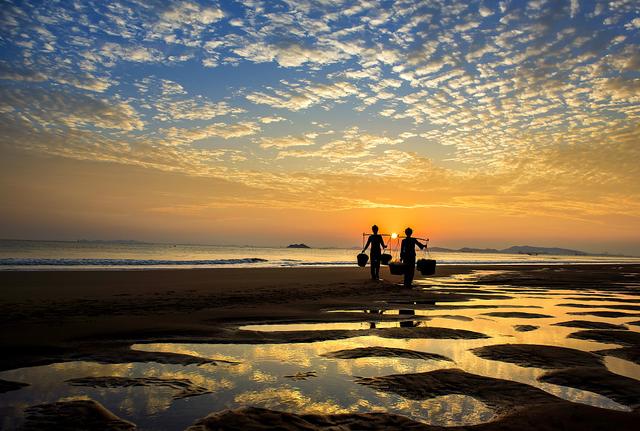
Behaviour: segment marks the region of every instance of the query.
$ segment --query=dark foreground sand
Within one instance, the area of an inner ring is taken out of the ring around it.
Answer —
[[[176,364],[201,364],[221,361],[174,353],[132,351],[129,345],[142,342],[280,343],[349,338],[355,331],[338,330],[287,332],[261,332],[238,330],[239,325],[260,323],[349,321],[366,320],[364,313],[323,313],[325,309],[373,309],[380,300],[398,304],[413,304],[416,308],[477,297],[480,289],[439,286],[437,291],[404,289],[395,284],[400,281],[383,270],[384,283],[367,281],[368,270],[357,268],[293,268],[285,269],[223,269],[111,271],[0,272],[0,320],[2,324],[0,370],[58,362],[82,360],[110,363],[151,361]],[[617,392],[609,395],[636,410],[628,413],[570,403],[527,385],[478,376],[457,370],[445,370],[417,375],[388,376],[360,381],[365,385],[419,399],[436,394],[460,393],[473,396],[492,406],[498,414],[492,422],[460,429],[634,429],[639,422],[637,382],[606,372],[597,354],[583,354],[556,349],[504,345],[478,350],[477,354],[509,362],[556,370],[566,367],[574,371],[551,371],[543,379],[602,393]],[[570,290],[579,296],[590,290],[633,293],[622,285],[629,281],[629,274],[640,274],[640,265],[579,265],[544,267],[441,267],[436,275],[466,274],[478,269],[503,270],[507,272],[484,275],[479,282],[485,286],[482,297],[507,298],[510,290],[538,292],[540,288]],[[389,414],[297,415],[253,408],[213,413],[191,429],[318,429],[332,426],[341,429],[441,429]],[[64,402],[30,408],[27,422],[37,429],[39,424],[76,419],[85,412],[94,422],[103,419],[117,429],[131,429],[131,425],[92,403]],[[566,325],[584,329],[575,333],[576,338],[609,342],[621,346],[605,352],[639,363],[640,340],[636,333],[623,334],[609,326],[589,323],[587,311]],[[483,338],[484,334],[444,327],[370,329],[369,334],[389,338]],[[118,380],[107,376],[70,383],[102,387],[137,385],[175,386],[178,397],[196,395],[200,388],[191,387],[188,382],[166,381]],[[333,352],[338,357],[391,356],[412,357],[412,352],[382,350]],[[488,316],[536,319],[542,315],[526,311],[512,317],[489,311]],[[640,315],[636,306],[628,306],[623,313]],[[584,375],[595,375],[597,379],[586,385]],[[4,382],[9,390],[20,383]],[[379,320],[399,318],[381,314]],[[458,304],[442,308],[455,311]],[[105,423],[94,429],[110,429]]]

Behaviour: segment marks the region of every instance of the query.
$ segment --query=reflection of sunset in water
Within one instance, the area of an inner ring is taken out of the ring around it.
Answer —
[[[330,310],[354,320],[347,322],[260,325],[245,326],[240,330],[267,331],[327,331],[348,329],[363,335],[345,339],[303,343],[271,344],[137,344],[131,348],[147,351],[172,352],[232,362],[228,363],[183,366],[154,363],[107,365],[85,362],[62,363],[3,372],[0,378],[31,383],[30,387],[0,395],[11,417],[9,424],[19,423],[21,412],[26,406],[68,398],[87,397],[97,400],[119,416],[150,429],[181,429],[214,411],[248,405],[299,413],[387,412],[401,414],[427,423],[441,425],[472,424],[488,421],[494,412],[477,399],[462,395],[448,395],[425,400],[411,400],[393,393],[380,392],[354,382],[354,378],[426,372],[446,368],[458,368],[474,374],[526,383],[571,401],[620,410],[630,409],[595,393],[537,381],[545,370],[477,357],[470,349],[499,344],[535,344],[559,346],[586,351],[616,348],[616,344],[608,344],[567,337],[580,329],[554,324],[575,320],[612,323],[620,325],[637,320],[636,316],[609,318],[571,313],[593,310],[615,310],[622,305],[633,303],[634,297],[620,294],[539,289],[517,293],[508,286],[489,286],[478,293],[503,294],[506,298],[482,297],[467,301],[414,304],[379,303],[378,309]],[[64,382],[68,379],[89,376],[155,377],[169,379],[185,379],[213,393],[173,401],[171,389],[162,387],[130,387],[100,388],[71,386]],[[448,328],[479,332],[491,337],[483,339],[399,339],[368,335],[369,328],[391,328],[402,326],[400,322],[410,322],[419,328]],[[392,357],[363,357],[344,359],[322,356],[331,352],[369,347],[381,347],[439,354],[454,361]],[[625,360],[607,356],[604,363],[611,372],[640,380],[640,366]],[[435,292],[453,285],[465,288],[471,276],[463,276],[447,279],[438,285],[424,283],[426,289]],[[526,332],[518,332],[515,325],[532,325],[539,328]],[[628,325],[629,331],[639,331],[638,326]],[[287,378],[296,375],[305,376],[299,379]]]

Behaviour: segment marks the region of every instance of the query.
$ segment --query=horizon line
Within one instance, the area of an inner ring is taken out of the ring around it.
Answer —
[[[288,245],[276,245],[226,244],[197,243],[177,242],[161,242],[145,241],[130,239],[114,239],[110,240],[100,239],[34,239],[12,238],[0,238],[0,241],[46,242],[75,243],[112,243],[148,245],[169,245],[192,246],[227,247],[250,248],[289,248]],[[431,249],[446,249],[455,252],[465,252],[459,251],[466,248],[480,250],[495,250],[499,252],[514,247],[556,248],[578,252],[593,256],[630,257],[640,257],[639,255],[616,253],[611,253],[607,251],[597,252],[587,252],[582,250],[567,248],[559,246],[539,246],[524,244],[522,245],[511,245],[504,248],[463,246],[456,248],[441,246],[430,246]],[[301,243],[291,243],[289,245],[298,244],[304,244],[313,249],[358,249],[361,247],[351,246],[353,247],[325,246],[310,246],[303,242]]]

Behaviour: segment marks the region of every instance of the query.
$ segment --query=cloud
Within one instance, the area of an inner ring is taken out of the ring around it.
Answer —
[[[489,8],[486,6],[483,5],[479,7],[479,12],[482,17],[487,17],[493,15],[494,12]]]
[[[373,150],[379,147],[386,147],[396,145],[403,142],[404,138],[393,138],[361,132],[358,128],[352,128],[345,131],[341,139],[336,139],[320,146],[319,148],[311,150],[303,149],[289,149],[289,147],[301,145],[273,145],[273,146],[284,149],[278,153],[278,158],[281,159],[290,157],[297,158],[312,158],[325,159],[333,163],[338,163],[347,164],[350,171],[358,170],[358,165],[350,165],[350,161],[357,159],[361,159],[368,156],[373,156]],[[304,145],[310,145],[314,143],[313,140],[305,138],[309,143]]]
[[[260,92],[254,92],[246,96],[247,100],[257,104],[262,104],[274,107],[296,111],[327,101],[336,101],[359,93],[358,89],[354,84],[343,81],[326,84],[314,84],[306,83],[306,85],[295,86],[288,90],[274,90],[270,93]]]
[[[205,176],[222,176],[239,184],[282,193],[264,200],[263,205],[288,205],[309,191],[322,194],[318,201],[345,209],[358,204],[350,194],[354,186],[384,172],[398,186],[415,193],[437,187],[442,199],[436,205],[472,206],[485,209],[495,204],[521,215],[529,204],[548,200],[543,212],[561,214],[561,201],[587,215],[589,198],[582,194],[587,187],[597,201],[598,211],[628,211],[611,198],[626,193],[625,203],[638,202],[636,152],[640,80],[636,32],[640,24],[634,2],[620,1],[592,5],[577,1],[426,2],[398,1],[389,7],[377,1],[321,1],[245,1],[230,7],[225,3],[176,1],[147,5],[137,2],[113,2],[103,7],[61,2],[15,2],[2,10],[0,35],[6,48],[0,55],[0,125],[5,145],[56,156],[107,161]],[[409,197],[399,203],[377,198],[365,204],[413,206]],[[328,134],[309,135],[303,132],[310,123],[314,130]],[[425,171],[438,173],[429,182],[421,180]]]
[[[571,0],[570,5],[570,14],[571,18],[574,18],[576,16],[580,9],[580,5],[579,0]]]
[[[626,29],[631,30],[640,28],[640,17],[637,17],[633,19],[627,24],[625,26]]]
[[[463,32],[473,29],[481,25],[481,21],[474,20],[470,20],[470,21],[463,22],[458,24],[453,27],[454,31]]]
[[[228,116],[235,116],[247,111],[237,106],[233,106],[227,101],[213,101],[199,94],[194,95],[189,93],[184,86],[175,81],[148,76],[138,81],[134,85],[140,94],[145,100],[147,109],[154,112],[153,119],[163,122],[185,120],[193,121],[202,120],[210,120],[217,117]]]
[[[19,81],[38,82],[46,81],[48,79],[46,75],[40,72],[26,68],[18,68],[14,67],[7,62],[2,61],[4,62],[0,62],[0,79],[5,80]]]
[[[597,97],[610,97],[617,100],[624,100],[640,102],[640,78],[633,78],[616,77],[612,78],[603,78],[597,81],[599,86],[594,93]]]
[[[113,64],[117,61],[142,62],[157,62],[161,61],[166,57],[159,50],[142,46],[125,46],[112,42],[108,42],[103,44],[97,54],[100,57],[109,64]],[[92,59],[96,58],[91,53],[87,53],[85,58]]]
[[[269,124],[284,121],[286,121],[286,119],[282,117],[276,116],[269,116],[265,117],[259,118],[259,122],[263,123],[264,124]]]
[[[177,120],[209,120],[216,117],[245,112],[244,109],[230,106],[227,102],[211,102],[199,97],[194,98],[187,98],[182,100],[172,101],[163,101],[156,104],[155,107],[159,113],[154,117],[160,121]]]
[[[223,19],[225,15],[223,11],[217,7],[213,6],[203,6],[195,2],[185,1],[171,2],[166,9],[160,12],[157,20],[146,25],[149,32],[148,37],[151,39],[160,39],[170,44],[174,44],[190,46],[196,46],[202,44],[199,40],[202,33],[209,26]]]
[[[324,65],[334,63],[346,58],[344,54],[330,47],[324,46],[314,47],[304,46],[298,43],[294,42],[275,44],[268,44],[261,42],[251,43],[244,46],[233,48],[233,52],[241,57],[258,63],[274,61],[284,67],[297,67],[308,63]]]
[[[79,72],[73,74],[65,72],[61,74],[51,76],[50,79],[55,81],[81,89],[96,92],[103,92],[111,87],[115,82],[109,78],[92,76],[91,74]]]
[[[173,29],[188,25],[211,24],[218,21],[224,17],[224,13],[219,9],[215,7],[204,7],[194,2],[182,1],[172,5],[166,10],[160,14],[160,20],[156,27],[163,27]]]
[[[46,128],[57,128],[61,126],[73,128],[90,127],[127,131],[144,129],[144,124],[137,112],[128,104],[124,102],[97,98],[85,95],[58,90],[50,90],[38,88],[10,88],[0,85],[0,111],[25,118],[34,123]]]
[[[88,73],[77,71],[73,73],[63,69],[45,70],[37,70],[32,68],[19,65],[12,65],[5,61],[0,61],[0,79],[4,80],[28,82],[34,83],[52,81],[82,89],[97,92],[102,92],[109,88],[114,82],[104,77],[96,77]]]
[[[165,130],[164,134],[172,143],[179,144],[185,144],[213,137],[219,137],[224,139],[228,139],[248,136],[253,135],[259,132],[260,128],[257,124],[250,122],[242,122],[230,124],[218,122],[201,128],[182,128],[172,127]]]
[[[293,147],[315,145],[314,137],[316,137],[312,135],[310,136],[296,136],[274,137],[264,137],[260,139],[260,148],[275,148],[279,149]]]

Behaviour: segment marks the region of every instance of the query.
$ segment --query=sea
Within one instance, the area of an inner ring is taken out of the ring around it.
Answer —
[[[211,245],[139,243],[132,242],[64,241],[0,240],[0,270],[90,270],[94,269],[127,270],[143,270],[176,268],[189,269],[194,268],[249,267],[315,267],[356,266],[356,255],[360,252],[360,248],[299,248]],[[418,258],[422,257],[436,259],[439,265],[536,264],[588,264],[611,263],[640,263],[640,257],[543,255],[455,252],[418,252]],[[392,248],[391,253],[397,258],[398,250]]]

